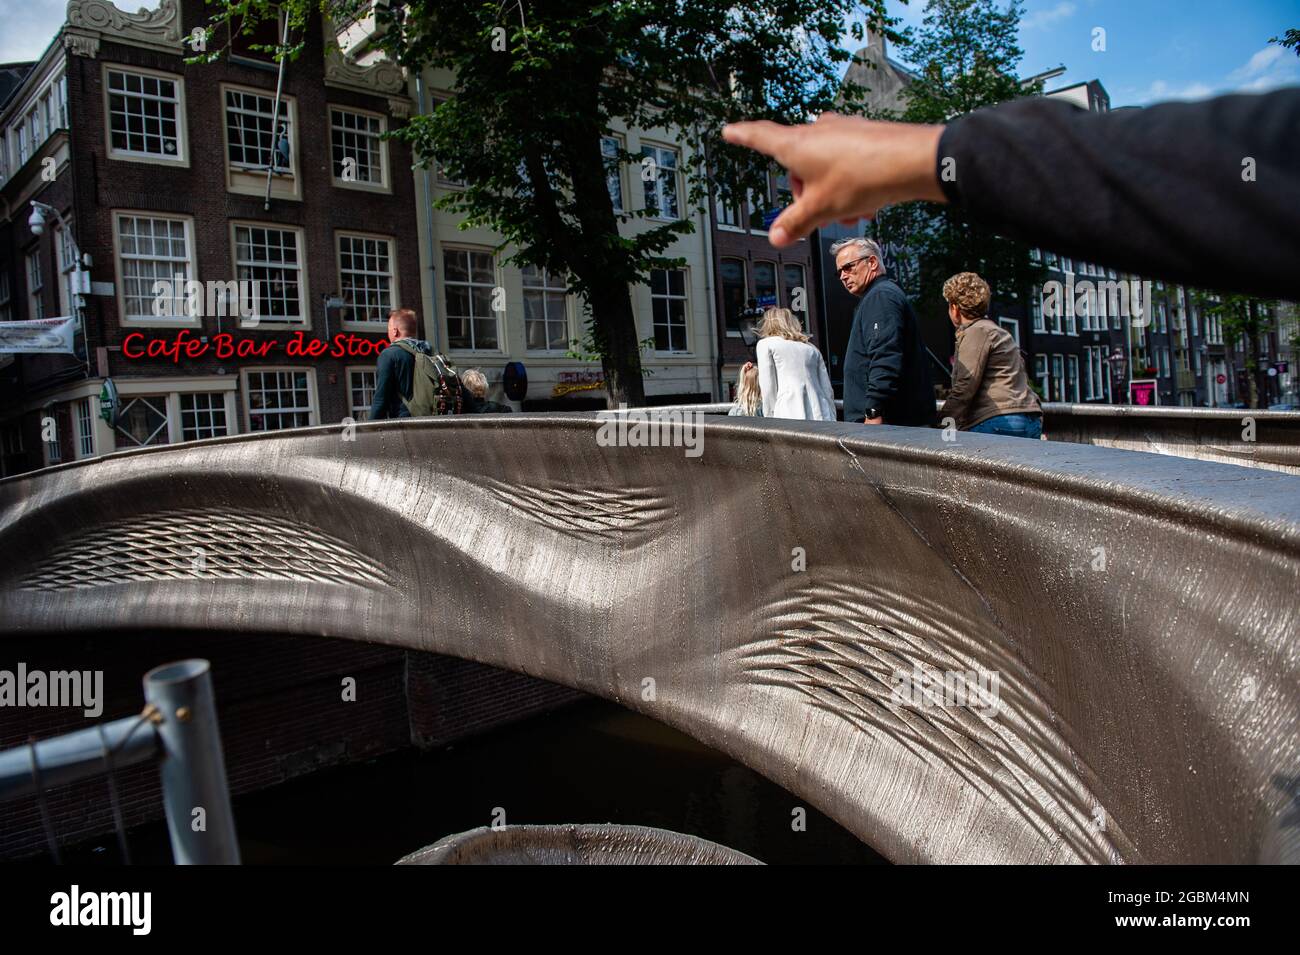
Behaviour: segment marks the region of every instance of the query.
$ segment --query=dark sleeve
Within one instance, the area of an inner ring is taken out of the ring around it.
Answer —
[[[971,329],[963,334],[954,365],[952,387],[939,415],[941,421],[947,417],[952,417],[957,427],[962,429],[968,416],[968,409],[980,386],[992,341],[992,337],[981,329],[977,330]]]
[[[863,327],[862,334],[868,339],[867,346],[869,372],[866,387],[867,405],[880,411],[898,393],[904,361],[903,321],[905,310],[904,302],[883,292],[877,300],[877,306],[865,318],[874,328]]]
[[[1231,95],[1197,103],[1171,103],[1094,114],[1064,102],[1037,97],[1016,100],[968,114],[950,123],[941,138],[938,160],[939,181],[948,200],[985,225],[1051,251],[1082,258],[1145,277],[1270,297],[1294,298],[1300,286],[1300,231],[1294,218],[1300,206],[1300,171],[1295,154],[1295,135],[1300,126],[1300,88],[1259,95]]]
[[[369,415],[369,420],[378,420],[387,417],[387,409],[391,392],[395,390],[397,384],[396,377],[393,372],[393,360],[388,352],[396,346],[389,345],[380,355],[377,361],[375,390]]]

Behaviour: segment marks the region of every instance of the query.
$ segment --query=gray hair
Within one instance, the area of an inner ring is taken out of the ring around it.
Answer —
[[[885,264],[884,258],[881,248],[874,240],[863,237],[851,237],[838,240],[830,246],[830,253],[833,258],[837,256],[840,250],[851,246],[857,247],[863,257],[875,256],[883,269]]]
[[[486,378],[480,370],[476,369],[469,369],[461,374],[460,378],[462,383],[466,389],[479,398],[485,398],[487,393],[488,385]]]

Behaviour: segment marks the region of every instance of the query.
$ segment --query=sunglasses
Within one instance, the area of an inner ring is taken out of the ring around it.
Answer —
[[[840,275],[844,275],[850,271],[859,263],[874,256],[867,255],[869,256],[864,256],[840,266],[837,267],[837,270]]]

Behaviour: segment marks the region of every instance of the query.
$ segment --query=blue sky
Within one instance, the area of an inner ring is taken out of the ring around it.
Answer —
[[[1061,85],[1098,78],[1110,93],[1113,106],[1146,104],[1168,98],[1197,98],[1238,89],[1259,91],[1300,83],[1300,57],[1267,41],[1288,28],[1300,28],[1300,0],[1028,0],[1020,36],[1025,54],[1020,74],[1029,75],[1063,64],[1069,71],[1055,83]],[[34,59],[45,49],[63,18],[67,0],[0,0],[0,62]],[[913,26],[920,23],[925,0],[888,0],[891,11]],[[1106,51],[1092,51],[1092,31],[1096,26],[1106,30]],[[118,0],[118,6],[128,10],[157,6],[157,0]]]
[[[1267,40],[1291,28],[1300,28],[1300,0],[1027,0],[1019,34],[1025,55],[1019,72],[1026,77],[1064,64],[1068,72],[1047,85],[1049,89],[1098,78],[1111,96],[1112,106],[1144,105],[1166,99],[1195,99],[1230,91],[1259,91],[1300,84],[1300,56]],[[920,26],[925,0],[889,0],[888,9],[906,24]],[[1105,31],[1105,51],[1093,51],[1093,29],[1099,27]]]

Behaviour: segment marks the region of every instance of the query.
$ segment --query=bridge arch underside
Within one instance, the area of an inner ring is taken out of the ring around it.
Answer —
[[[698,457],[679,447],[603,446],[594,415],[533,415],[370,423],[346,440],[337,427],[253,435],[126,453],[0,481],[0,633],[98,633],[117,640],[140,628],[318,634],[425,649],[527,673],[608,698],[674,726],[744,762],[832,816],[895,862],[1252,862],[1291,858],[1296,846],[1300,664],[1296,635],[1300,586],[1300,477],[1111,449],[964,434],[947,444],[938,431],[736,419],[704,423]],[[984,694],[939,704],[905,692],[900,673],[932,689],[948,674],[984,674]]]

